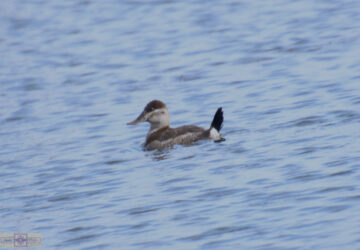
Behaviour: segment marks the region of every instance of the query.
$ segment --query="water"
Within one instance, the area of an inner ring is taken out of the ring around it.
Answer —
[[[42,246],[46,249],[341,249],[358,249],[360,245],[360,70],[360,2],[355,0],[343,1],[118,1],[40,1],[2,0],[0,11],[0,167],[0,232],[34,232],[42,234]],[[179,146],[162,152],[146,152],[141,147],[148,128],[148,123],[132,127],[124,125],[139,114],[148,101],[159,98],[168,105],[173,127],[191,123],[208,128],[217,108],[222,105],[225,115],[223,135],[227,140],[218,144],[207,140],[190,147]]]

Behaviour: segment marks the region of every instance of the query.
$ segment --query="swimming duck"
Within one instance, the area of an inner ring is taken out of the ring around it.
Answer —
[[[216,142],[226,140],[220,136],[220,131],[223,121],[223,112],[221,107],[217,110],[209,129],[205,129],[194,125],[186,125],[175,128],[170,128],[170,117],[166,104],[159,100],[153,100],[146,105],[143,111],[134,121],[127,123],[127,125],[135,125],[142,122],[149,122],[151,126],[147,134],[145,143],[144,144],[145,149],[149,150],[153,150],[155,149],[160,150],[177,144],[188,145],[198,140],[205,139],[211,139]]]

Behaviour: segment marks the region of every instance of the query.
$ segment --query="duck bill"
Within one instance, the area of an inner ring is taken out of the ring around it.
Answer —
[[[135,125],[139,123],[144,122],[146,121],[145,116],[145,111],[143,111],[135,120],[127,123],[127,125]]]

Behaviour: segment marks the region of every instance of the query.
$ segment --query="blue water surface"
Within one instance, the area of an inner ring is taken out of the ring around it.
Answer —
[[[106,1],[69,0],[60,1],[35,0],[1,0],[0,8],[0,232],[41,233],[43,249],[360,249],[360,1],[352,0],[343,1],[315,0],[233,1],[110,0]],[[160,99],[168,105],[173,127],[191,123],[208,129],[217,107],[223,107],[225,118],[222,134],[227,140],[220,143],[204,141],[163,151],[144,151],[142,147],[149,125],[143,124],[131,127],[125,124],[134,119],[151,99]]]

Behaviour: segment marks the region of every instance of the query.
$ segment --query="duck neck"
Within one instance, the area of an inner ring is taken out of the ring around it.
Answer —
[[[152,123],[149,131],[149,134],[159,130],[163,128],[169,127],[169,124],[156,123]]]

